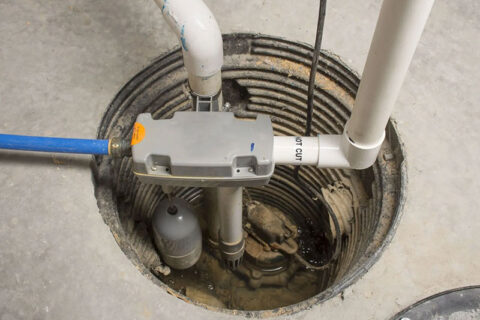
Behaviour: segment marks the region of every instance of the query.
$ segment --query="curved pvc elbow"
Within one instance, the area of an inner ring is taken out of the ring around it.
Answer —
[[[347,160],[350,168],[360,170],[368,168],[374,164],[376,160],[379,153],[381,147],[385,138],[385,132],[384,130],[379,140],[372,144],[361,144],[357,143],[351,139],[345,130],[342,136],[342,141],[340,145],[340,149]]]
[[[180,41],[182,48],[185,66],[190,76],[206,78],[213,76],[221,71],[223,63],[223,43],[221,33],[218,25],[212,13],[202,0],[154,0],[161,9],[164,17],[171,28],[176,34]]]
[[[345,131],[342,135],[318,135],[318,142],[319,146],[318,151],[318,160],[317,167],[322,168],[346,168],[360,170],[371,167],[375,162],[385,137],[385,133],[384,132],[380,140],[373,144],[369,145],[363,145],[356,143],[349,138]]]

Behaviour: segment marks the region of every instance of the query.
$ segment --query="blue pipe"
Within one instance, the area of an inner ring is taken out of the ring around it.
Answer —
[[[104,155],[109,155],[109,140],[80,139],[62,138],[46,137],[0,134],[0,149],[5,149],[46,152],[67,153],[89,154]]]

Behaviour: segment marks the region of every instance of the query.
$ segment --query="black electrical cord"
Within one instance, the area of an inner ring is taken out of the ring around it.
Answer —
[[[310,136],[311,132],[313,113],[314,98],[315,82],[321,45],[323,34],[323,30],[325,19],[327,0],[319,0],[319,11],[316,34],[315,42],[309,79],[307,94],[306,126],[305,131],[305,136]],[[338,257],[341,247],[341,233],[339,223],[337,217],[323,197],[318,191],[304,183],[301,179],[299,175],[300,166],[297,166],[294,170],[294,177],[297,182],[304,191],[323,204],[333,222],[336,233],[336,246],[334,252],[326,264],[319,266],[308,265],[309,269],[315,269],[319,270],[324,269],[333,261]],[[300,256],[299,260],[306,261]]]
[[[320,0],[319,5],[319,11],[315,42],[310,73],[308,86],[307,97],[307,110],[306,125],[305,136],[310,136],[311,132],[311,127],[313,112],[314,96],[315,82],[318,64],[319,55],[321,47],[325,17],[327,0]]]

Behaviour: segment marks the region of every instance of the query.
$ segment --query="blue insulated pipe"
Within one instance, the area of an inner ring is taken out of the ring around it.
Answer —
[[[51,152],[62,153],[90,154],[101,155],[109,155],[109,140],[81,139],[47,137],[1,134],[0,135],[0,149],[22,150],[29,151]]]

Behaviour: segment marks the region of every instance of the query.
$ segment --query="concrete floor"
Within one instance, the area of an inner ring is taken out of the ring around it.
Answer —
[[[343,301],[339,296],[293,317],[300,319],[386,319],[413,302],[442,290],[480,283],[480,214],[480,162],[480,118],[480,63],[480,2],[476,0],[437,0],[398,101],[394,115],[408,153],[408,200],[396,237],[378,262],[362,279],[345,291]],[[224,319],[224,314],[212,313],[174,298],[142,276],[120,250],[109,230],[99,215],[94,196],[88,157],[32,154],[1,151],[0,156],[0,202],[2,222],[0,226],[0,319]],[[159,11],[151,0],[127,1],[70,0],[66,1],[0,0],[0,133],[12,133],[93,138],[104,110],[122,85],[159,55],[176,45],[175,37],[168,31]],[[305,0],[294,3],[286,0],[212,1],[208,2],[224,32],[245,31],[258,32],[313,43],[318,1]],[[361,73],[381,1],[329,0],[323,47],[336,53]]]

